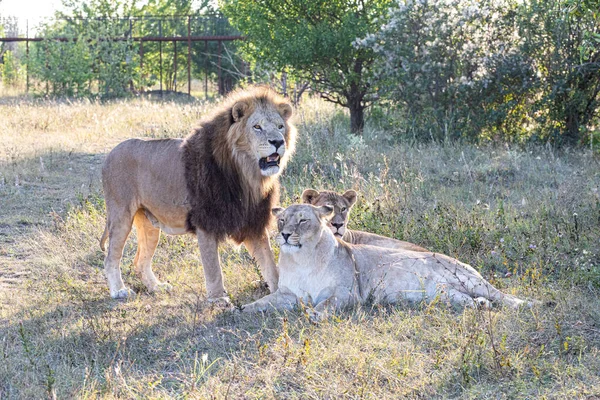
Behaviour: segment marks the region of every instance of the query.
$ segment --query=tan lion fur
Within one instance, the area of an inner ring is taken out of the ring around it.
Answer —
[[[293,308],[297,303],[312,304],[317,314],[329,307],[339,308],[369,301],[391,303],[402,301],[431,301],[435,299],[463,306],[480,304],[489,306],[491,301],[515,308],[524,303],[521,299],[501,292],[490,284],[472,267],[453,258],[439,254],[399,249],[388,249],[374,246],[349,244],[335,237],[326,224],[333,214],[333,208],[328,205],[320,207],[298,203],[287,208],[273,210],[278,216],[278,234],[276,239],[280,246],[279,266],[280,278],[278,291],[243,307],[244,312],[262,311]]]
[[[317,191],[313,189],[306,189],[302,194],[302,202],[306,204],[311,204],[315,206],[331,205],[334,209],[334,215],[328,222],[328,226],[337,237],[351,244],[364,244],[387,248],[417,251],[428,251],[427,249],[412,243],[391,238],[367,232],[355,230],[351,230],[347,228],[350,212],[356,202],[358,194],[353,190],[348,190],[341,195],[333,191]]]
[[[134,262],[136,270],[150,292],[163,289],[170,289],[170,285],[159,282],[152,272],[151,263],[161,230],[170,234],[195,233],[198,238],[209,298],[223,298],[226,294],[223,284],[217,247],[222,238],[229,237],[244,244],[259,263],[263,276],[272,290],[276,290],[278,275],[268,239],[267,228],[271,221],[270,209],[279,199],[278,175],[283,169],[294,149],[296,131],[290,120],[292,108],[285,99],[265,87],[255,87],[232,93],[209,115],[200,122],[200,126],[186,139],[172,139],[152,140],[130,139],[116,146],[108,155],[102,168],[102,178],[107,210],[107,224],[101,239],[101,248],[110,239],[104,266],[112,298],[126,297],[134,292],[124,286],[119,267],[124,245],[133,223],[138,231],[138,248]],[[273,155],[280,161],[278,166],[268,165],[264,168],[262,162]]]

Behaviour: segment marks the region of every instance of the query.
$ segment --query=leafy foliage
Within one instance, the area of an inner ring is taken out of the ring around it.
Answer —
[[[0,64],[0,76],[1,80],[4,84],[11,85],[15,85],[22,80],[24,73],[24,67],[20,64],[18,59],[15,57],[13,52],[7,49],[2,55],[2,64]]]
[[[387,0],[381,0],[365,2],[354,0],[319,1],[247,0],[240,1],[226,0],[223,5],[223,10],[235,26],[244,32],[248,37],[245,48],[246,52],[256,61],[266,63],[276,70],[289,69],[296,74],[312,81],[314,89],[320,92],[324,99],[341,105],[350,109],[352,132],[360,132],[364,126],[363,114],[365,107],[373,101],[370,79],[371,66],[375,60],[376,54],[371,48],[353,46],[353,42],[356,37],[363,37],[376,31],[391,2]]]
[[[537,73],[540,77],[539,86],[535,87],[536,100],[532,109],[542,137],[552,139],[559,143],[574,144],[585,140],[598,114],[600,96],[600,0],[563,0],[559,1],[541,0],[531,0],[521,6],[519,25],[524,41],[521,51],[530,56]]]
[[[598,1],[570,0],[553,1],[535,0],[521,2],[510,0],[448,0],[439,2],[423,1],[406,1],[392,8],[389,22],[376,34],[367,35],[356,41],[358,47],[371,49],[379,56],[374,77],[382,97],[398,105],[399,128],[402,134],[416,138],[451,139],[455,138],[484,139],[497,138],[520,140],[533,136],[563,142],[575,143],[581,140],[597,114],[600,85],[598,41],[600,19]]]

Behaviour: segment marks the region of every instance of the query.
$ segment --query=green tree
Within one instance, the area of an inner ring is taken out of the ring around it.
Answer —
[[[521,50],[531,58],[540,78],[535,99],[533,112],[539,124],[542,135],[561,143],[574,144],[582,142],[597,116],[600,105],[600,0],[531,0],[522,4],[519,21],[520,35],[525,38]]]
[[[312,0],[223,0],[222,10],[230,19],[233,25],[247,35],[245,50],[253,59],[267,62],[280,71],[287,70],[312,81],[314,89],[318,91],[324,99],[348,108],[350,112],[352,132],[360,133],[364,126],[364,110],[374,100],[371,82],[371,67],[377,57],[371,48],[354,46],[354,41],[377,31],[381,25],[392,0],[332,0],[328,1]]]

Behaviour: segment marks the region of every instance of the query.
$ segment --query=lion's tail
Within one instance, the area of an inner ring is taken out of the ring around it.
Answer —
[[[100,239],[100,247],[102,251],[106,251],[105,244],[108,237],[108,222],[107,222],[103,233]]]

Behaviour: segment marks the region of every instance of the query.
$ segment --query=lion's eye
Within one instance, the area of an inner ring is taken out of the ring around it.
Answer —
[[[299,221],[300,224],[307,222],[307,220],[306,219],[302,219],[300,220]]]
[[[280,125],[279,124],[278,129],[280,129],[280,130],[284,128],[284,125]]]
[[[341,210],[341,212],[345,212],[346,211],[346,207],[342,207]]]
[[[257,130],[262,130],[261,126],[258,124],[257,124],[252,127]]]

